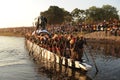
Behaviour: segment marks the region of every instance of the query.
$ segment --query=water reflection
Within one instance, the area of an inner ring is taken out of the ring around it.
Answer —
[[[51,62],[43,60],[45,59],[41,59],[38,61],[34,61],[37,63],[37,67],[36,70],[38,74],[47,76],[50,80],[91,80],[91,78],[87,76],[85,72],[80,71],[73,69],[66,67],[68,66],[63,66],[59,64],[55,63],[57,62]]]
[[[88,43],[89,46],[86,47],[85,52],[86,53],[89,60],[90,61],[85,61],[88,63],[92,65],[92,70],[87,72],[88,73],[82,73],[84,72],[73,69],[69,68],[66,66],[62,66],[59,64],[54,63],[56,62],[51,62],[47,61],[42,58],[41,58],[37,61],[35,61],[35,62],[37,66],[36,68],[35,66],[35,70],[39,76],[45,76],[46,79],[44,80],[119,80],[120,78],[119,73],[120,71],[119,66],[120,68],[120,64],[118,64],[120,61],[120,48],[119,44],[115,43],[117,44],[110,43],[112,44],[104,43]],[[89,54],[93,54],[93,57],[99,71],[96,75],[96,73],[95,66],[92,59],[91,60],[91,55]],[[84,54],[83,58],[87,60]]]
[[[87,47],[85,51],[86,51],[88,58],[89,56],[89,61],[92,65],[93,66],[91,71],[88,72],[88,75],[94,80],[119,80],[120,78],[119,71],[120,73],[120,63],[119,65],[120,59],[120,46],[119,46],[120,44],[118,43],[106,43],[108,42],[104,43],[97,43],[93,42],[95,43],[88,43],[89,46]],[[97,66],[97,67],[99,71],[96,76],[95,73],[95,66],[92,59],[90,58],[93,57]],[[93,54],[93,56],[89,55],[92,54]]]
[[[90,47],[89,45],[89,50],[93,53],[97,55],[97,54],[101,55],[105,55],[103,56],[107,58],[108,57],[113,57],[120,58],[120,44],[114,43],[109,44],[111,43],[89,43]]]

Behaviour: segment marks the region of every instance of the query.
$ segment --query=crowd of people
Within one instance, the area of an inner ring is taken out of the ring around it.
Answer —
[[[97,31],[105,31],[107,33],[108,32],[112,35],[116,36],[120,36],[120,21],[116,21],[112,20],[114,21],[105,21],[97,23],[89,24],[82,23],[75,25],[70,24],[56,25],[52,25],[48,26],[48,30],[53,33],[61,33],[65,32],[68,33],[83,32],[89,33]]]
[[[47,26],[47,28],[46,30],[47,19],[43,17],[39,17],[38,20],[36,27],[36,30],[32,33],[30,33],[26,34],[26,38],[32,42],[38,44],[39,46],[44,48],[60,56],[65,56],[63,57],[70,58],[76,60],[82,61],[82,58],[84,50],[84,45],[87,45],[86,39],[82,36],[84,35],[76,36],[78,35],[74,36],[73,37],[73,33],[79,32],[83,33],[81,32],[88,32],[101,31],[105,31],[107,34],[108,30],[111,34],[111,35],[120,36],[120,21],[114,22],[115,21],[111,22],[108,22],[104,21],[103,23],[95,24],[88,24],[82,23],[78,25],[72,26],[71,24],[59,25],[55,25]]]
[[[69,34],[54,34],[50,36],[46,33],[44,33],[39,35],[35,34],[34,35],[28,34],[26,35],[26,39],[30,40],[30,41],[39,45],[39,46],[44,48],[60,56],[65,56],[63,57],[70,58],[76,60],[82,61],[83,52],[84,50],[83,51],[84,47],[83,49],[84,44],[87,44],[85,38],[81,35],[82,36],[78,36],[74,37],[73,35]]]
[[[68,29],[70,28],[62,26],[61,28],[59,27],[60,28],[56,27],[53,27],[53,29],[51,28],[52,29],[47,29],[47,31],[45,26],[47,22],[46,18],[43,18],[46,20],[41,19],[44,17],[39,17],[38,20],[38,22],[36,26],[36,30],[32,33],[30,33],[26,34],[26,39],[31,41],[31,42],[35,43],[41,47],[46,49],[60,56],[65,56],[63,57],[69,58],[83,62],[82,61],[83,51],[84,47],[83,49],[84,44],[87,44],[85,39],[82,35],[78,36],[73,36],[72,33],[71,35],[69,31],[72,31]],[[42,22],[43,20],[43,24]],[[44,22],[45,21],[45,24]]]

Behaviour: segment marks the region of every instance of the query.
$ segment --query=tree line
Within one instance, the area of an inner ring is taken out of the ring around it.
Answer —
[[[48,19],[48,23],[49,25],[69,23],[70,25],[70,23],[74,24],[83,23],[90,24],[97,23],[105,21],[115,20],[119,20],[118,10],[114,7],[110,5],[103,5],[101,8],[99,7],[94,6],[90,7],[89,8],[89,9],[84,10],[77,8],[76,8],[70,12],[64,9],[65,8],[60,8],[57,6],[51,6],[48,8],[49,9],[43,12],[40,12],[41,17],[42,16],[44,16]]]

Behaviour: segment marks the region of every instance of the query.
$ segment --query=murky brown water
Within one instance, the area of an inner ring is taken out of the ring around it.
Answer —
[[[90,75],[93,80],[119,80],[120,78],[120,73],[119,75],[120,69],[120,44],[114,43],[109,44],[103,43],[89,43],[89,45],[90,45],[88,50],[85,51],[88,53],[89,59],[91,56],[89,54],[93,54],[94,59],[97,67],[99,71],[96,75],[92,74],[95,73],[95,68],[93,68],[89,73],[88,71],[88,75]],[[94,67],[94,63],[92,59],[91,62]]]
[[[36,66],[31,59],[29,59],[28,51],[26,50],[24,42],[24,38],[18,37],[8,37],[0,36],[0,80],[44,80],[46,79],[42,77],[44,76],[39,76],[36,72],[35,70]]]
[[[34,62],[30,57],[28,54],[28,52],[25,47],[24,38],[12,37],[5,37],[1,36],[0,39],[0,76],[0,80],[120,80],[120,73],[119,75],[120,69],[120,44],[110,44],[92,43],[88,43],[89,46],[85,49],[85,53],[87,56],[89,60],[86,59],[86,58],[85,54],[84,56],[83,58],[87,60],[87,61],[85,61],[93,66],[93,67],[91,70],[86,73],[80,72],[82,71],[74,70],[72,69],[64,66],[60,66],[59,64],[48,62],[42,59],[38,62]],[[99,71],[96,74],[95,62],[97,67]],[[90,55],[91,53],[92,55],[92,56]],[[94,59],[95,63],[93,61]]]
[[[115,43],[117,44],[111,44],[101,43],[103,44],[99,43],[88,43],[89,46],[86,47],[85,50],[84,54],[87,54],[83,56],[83,58],[87,60],[86,62],[89,64],[91,64],[93,66],[92,70],[91,70],[86,73],[81,72],[83,71],[74,70],[70,68],[64,66],[60,66],[59,64],[47,62],[46,61],[42,59],[38,62],[37,63],[39,66],[36,71],[41,75],[42,74],[47,76],[52,80],[119,80],[120,78],[120,73],[119,75],[120,69],[120,48],[119,44]],[[96,69],[97,67],[98,71],[97,73]],[[87,58],[86,56],[87,55]],[[88,60],[87,59],[88,57]]]

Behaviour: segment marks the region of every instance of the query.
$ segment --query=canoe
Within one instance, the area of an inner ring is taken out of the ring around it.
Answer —
[[[47,61],[55,62],[61,65],[63,65],[67,66],[71,68],[78,69],[86,71],[90,70],[90,69],[93,67],[85,62],[76,61],[70,58],[66,58],[66,57],[59,56],[56,54],[52,52],[51,52],[48,50],[42,47],[41,47],[38,45],[34,43],[33,43],[30,41],[26,39],[26,46],[29,52],[33,52],[29,54],[32,55],[35,60],[38,60],[39,58],[44,59]]]

